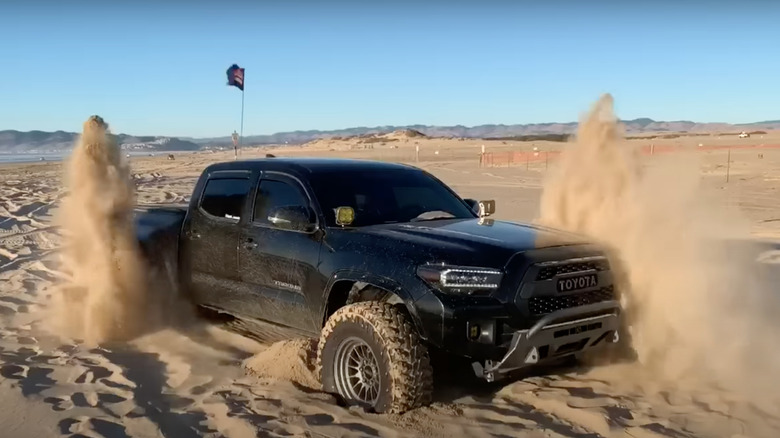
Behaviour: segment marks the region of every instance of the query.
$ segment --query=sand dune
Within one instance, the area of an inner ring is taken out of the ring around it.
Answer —
[[[59,285],[72,276],[62,270],[59,251],[68,240],[54,222],[66,196],[60,163],[0,166],[0,428],[7,437],[87,436],[92,437],[298,436],[323,437],[407,436],[522,437],[777,437],[780,432],[780,407],[776,400],[759,400],[732,388],[665,379],[633,363],[536,370],[520,380],[493,385],[468,383],[449,375],[438,381],[434,405],[402,415],[381,416],[339,406],[332,397],[319,391],[312,375],[306,341],[296,340],[270,346],[257,343],[216,324],[195,320],[159,328],[123,342],[102,341],[92,346],[64,333],[50,334],[48,316]],[[528,220],[538,216],[542,188],[547,174],[543,168],[478,168],[473,155],[475,144],[457,145],[432,139],[419,139],[424,151],[444,150],[439,161],[429,154],[421,164],[467,196],[498,199],[498,218]],[[163,157],[132,159],[128,176],[139,203],[164,203],[186,197],[205,162],[232,158],[232,154],[179,154],[174,166]],[[761,222],[780,215],[780,206],[772,195],[774,168],[761,161],[744,159],[734,166],[743,179],[721,190],[723,204],[741,208],[755,233],[775,234],[774,222]],[[410,161],[414,143],[393,150],[349,151],[341,155]],[[308,153],[332,156],[332,151],[288,148],[274,151],[278,156]],[[714,166],[703,164],[705,184],[719,185],[709,179]],[[770,374],[761,374],[768,389],[778,381]],[[243,156],[263,156],[266,150],[245,150]],[[759,364],[769,351],[750,358]],[[176,305],[165,312],[178,313]]]

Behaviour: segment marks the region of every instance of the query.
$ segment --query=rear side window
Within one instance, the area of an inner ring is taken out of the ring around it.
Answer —
[[[260,183],[255,202],[253,222],[269,224],[267,217],[273,208],[287,206],[300,206],[305,207],[309,205],[308,199],[298,187],[283,181],[264,179]]]
[[[250,182],[249,178],[220,178],[207,181],[201,200],[200,207],[207,213],[212,216],[239,220],[241,215],[245,201],[250,189]]]

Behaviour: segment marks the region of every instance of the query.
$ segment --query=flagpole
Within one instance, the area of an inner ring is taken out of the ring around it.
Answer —
[[[245,93],[243,89],[242,91],[241,110],[240,134],[239,132],[239,150],[242,144],[243,135],[244,113],[244,97]]]
[[[227,70],[227,85],[236,87],[240,89],[242,94],[241,103],[240,133],[237,135],[234,129],[233,135],[234,153],[235,159],[237,159],[239,154],[238,152],[242,144],[243,136],[244,114],[245,101],[244,82],[244,69],[239,67],[237,64],[232,64]]]

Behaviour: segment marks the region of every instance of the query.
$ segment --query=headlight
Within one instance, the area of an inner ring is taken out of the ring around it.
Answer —
[[[417,275],[433,287],[443,292],[449,292],[471,294],[482,291],[489,291],[497,289],[499,286],[503,275],[500,270],[489,268],[456,266],[442,265],[428,265],[418,266]]]

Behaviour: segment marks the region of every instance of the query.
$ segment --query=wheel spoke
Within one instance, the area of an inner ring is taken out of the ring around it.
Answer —
[[[359,390],[359,394],[362,400],[369,400],[368,393],[368,386],[366,386],[364,382],[361,381]]]
[[[350,355],[347,360],[350,364],[354,364],[355,366],[359,366],[360,362],[358,358],[354,355]]]
[[[364,350],[363,346],[357,346],[355,350],[356,355],[359,361],[363,364],[365,364],[366,360],[365,350]]]

